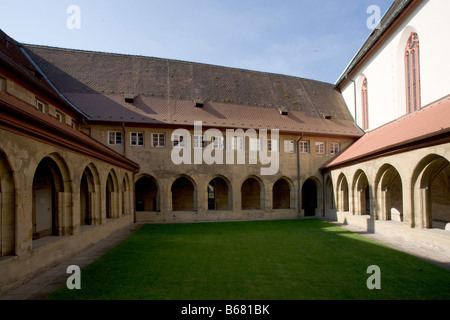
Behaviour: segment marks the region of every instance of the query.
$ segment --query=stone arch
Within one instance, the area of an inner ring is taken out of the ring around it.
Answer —
[[[93,225],[100,224],[101,220],[101,212],[100,208],[101,194],[100,180],[99,176],[98,171],[94,164],[89,164],[84,170],[80,184],[80,225]]]
[[[265,190],[263,182],[258,177],[254,176],[250,176],[245,179],[241,186],[241,210],[265,210]]]
[[[331,177],[328,175],[325,181],[325,202],[324,200],[325,206],[325,210],[336,209],[336,205],[335,201],[333,183]]]
[[[413,197],[412,201],[413,209],[413,220],[416,225],[423,228],[436,228],[443,229],[450,227],[450,213],[448,209],[450,206],[450,164],[449,160],[436,154],[431,154],[420,160],[413,173],[412,183]]]
[[[337,188],[336,192],[337,198],[337,210],[343,212],[348,212],[350,211],[349,204],[350,204],[349,197],[349,187],[347,179],[344,173],[341,173],[338,178],[337,183]]]
[[[115,219],[119,217],[119,185],[117,175],[114,169],[111,169],[107,177],[105,192],[105,197],[106,219]]]
[[[208,207],[207,205],[208,210],[221,210],[228,211],[232,210],[232,188],[231,184],[228,179],[221,175],[215,175],[209,182],[207,186],[207,191]]]
[[[132,192],[131,188],[130,179],[127,172],[125,174],[122,180],[122,190],[121,197],[122,195],[121,201],[122,205],[121,207],[122,215],[130,215],[132,212],[132,202],[131,204],[132,198]]]
[[[141,212],[160,212],[160,189],[159,185],[157,181],[153,176],[144,174],[137,178],[135,185],[135,195],[136,211]]]
[[[32,206],[33,240],[49,236],[62,236],[70,233],[72,225],[72,189],[69,171],[65,162],[58,154],[52,154],[42,159],[36,168],[33,179],[32,188],[33,201]]]
[[[389,164],[384,164],[379,170],[376,176],[375,191],[378,207],[377,214],[379,219],[386,220],[403,221],[403,185],[401,177],[396,168]]]
[[[7,256],[14,255],[15,251],[15,226],[16,222],[15,205],[15,182],[13,173],[9,162],[5,153],[0,150],[0,258]]]
[[[193,179],[185,175],[181,175],[176,178],[171,185],[172,211],[197,211],[197,188],[196,184]]]
[[[322,190],[321,185],[317,178],[313,177],[309,177],[303,184],[302,189],[302,208],[304,211],[304,216],[307,217],[317,216],[317,211],[321,209],[321,202],[322,198],[321,193],[322,195]]]
[[[353,198],[352,196],[353,202],[353,209],[355,215],[370,215],[371,211],[370,200],[371,196],[370,195],[370,187],[368,178],[364,171],[360,169],[355,173],[352,186]]]
[[[289,178],[284,177],[280,177],[274,184],[272,190],[272,209],[293,209],[294,207],[292,192],[294,190],[292,182]]]

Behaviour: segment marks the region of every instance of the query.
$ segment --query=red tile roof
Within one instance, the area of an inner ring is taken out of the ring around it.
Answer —
[[[326,168],[331,168],[344,165],[352,161],[360,160],[375,154],[383,152],[388,152],[411,143],[418,143],[422,140],[446,134],[450,132],[450,96],[448,96],[437,102],[425,107],[414,113],[406,115],[373,131],[367,133],[353,144],[341,154],[323,167]]]
[[[363,134],[355,124],[341,95],[331,84],[289,76],[189,62],[155,58],[25,45],[30,55],[64,96],[89,116],[90,121],[129,123],[137,125],[193,125],[195,121],[203,121],[205,126],[240,128],[256,128],[277,129],[290,132],[358,137]],[[126,94],[136,97],[133,104],[124,102]],[[279,107],[285,107],[289,112],[287,116],[280,115]],[[205,104],[203,109],[195,107],[195,100]],[[331,115],[331,119],[323,118]]]

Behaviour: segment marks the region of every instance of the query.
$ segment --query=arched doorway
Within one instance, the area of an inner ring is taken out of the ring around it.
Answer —
[[[306,217],[316,216],[316,210],[318,206],[318,197],[317,186],[314,180],[312,179],[307,179],[303,185],[302,190],[302,208],[304,211],[305,218]]]
[[[61,171],[56,162],[49,157],[42,159],[35,172],[32,189],[33,197],[32,221],[33,225],[33,238],[34,240],[49,236],[55,236],[62,235],[62,223],[61,218],[59,215],[62,204],[61,202],[63,197],[58,196],[64,194],[64,183]]]
[[[403,221],[403,190],[402,181],[398,171],[392,165],[385,165],[381,167],[377,177],[377,190],[380,206],[379,217],[384,220]]]
[[[371,215],[370,202],[370,192],[369,183],[366,174],[362,170],[358,170],[355,174],[353,185],[353,190],[354,198],[353,196],[354,203],[353,207],[356,215]]]
[[[136,211],[141,212],[159,212],[160,210],[159,189],[154,178],[149,176],[143,176],[136,181],[135,186],[136,207]]]
[[[272,192],[272,203],[273,209],[291,209],[291,188],[289,183],[286,179],[282,178],[280,178],[280,179],[276,181],[273,187]]]
[[[261,182],[257,179],[252,177],[246,179],[243,183],[241,187],[241,206],[242,210],[264,210],[264,189]]]
[[[222,210],[226,211],[231,210],[232,205],[231,204],[231,189],[230,185],[224,178],[220,177],[216,177],[210,181],[207,188],[208,198],[208,210]]]
[[[196,211],[197,209],[196,192],[196,188],[193,182],[189,178],[182,176],[184,177],[180,177],[174,181],[171,187],[172,199],[172,211]]]
[[[421,160],[414,172],[413,181],[413,193],[416,200],[414,203],[414,212],[416,224],[425,228],[450,229],[450,212],[448,208],[450,207],[450,163],[447,159],[437,155],[430,155]]]
[[[0,258],[14,254],[15,250],[15,190],[13,174],[9,163],[4,153],[0,151],[0,227]]]

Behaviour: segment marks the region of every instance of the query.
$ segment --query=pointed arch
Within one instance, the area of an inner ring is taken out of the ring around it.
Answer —
[[[41,160],[36,169],[33,180],[32,189],[33,198],[32,209],[33,237],[34,240],[49,236],[60,236],[68,234],[72,227],[72,189],[70,175],[68,168],[64,160],[57,154],[51,154]]]
[[[117,175],[114,169],[111,169],[107,177],[105,192],[105,197],[106,219],[115,219],[119,217],[119,186],[118,182]]]
[[[421,95],[420,72],[420,58],[419,37],[417,32],[411,32],[408,39],[406,43],[404,58],[405,59],[406,97],[406,112],[409,113],[415,112],[421,108]]]
[[[384,164],[379,170],[376,176],[375,189],[376,197],[378,201],[378,217],[383,220],[403,221],[403,186],[401,177],[396,168],[389,164]]]
[[[153,176],[144,174],[138,177],[135,183],[135,196],[136,212],[160,212],[160,189],[159,185],[157,181]]]
[[[337,198],[337,206],[338,206],[337,210],[342,212],[346,212],[350,211],[349,206],[350,201],[349,200],[349,187],[347,179],[344,173],[341,173],[338,178],[337,183],[337,188],[336,192]]]
[[[363,170],[357,170],[354,176],[352,187],[353,195],[353,207],[355,215],[371,215],[370,197],[371,199],[370,192],[370,187],[369,182],[367,176]]]
[[[280,177],[274,184],[272,190],[272,209],[293,209],[294,207],[293,199],[292,195],[293,187],[292,181],[285,177]]]
[[[255,176],[248,176],[244,181],[241,186],[241,210],[265,210],[265,190],[263,182],[259,178]]]
[[[7,256],[14,255],[15,251],[15,226],[16,222],[15,205],[16,200],[15,197],[15,179],[9,162],[5,153],[0,149],[0,258]]]
[[[232,210],[232,187],[230,181],[225,177],[221,175],[215,175],[209,182],[207,186],[207,191],[208,207],[207,205],[208,210],[217,211],[221,210],[228,211]]]
[[[196,184],[193,179],[185,175],[181,175],[176,178],[171,185],[172,205],[172,211],[197,211],[197,188]]]
[[[413,215],[412,220],[414,224],[422,228],[436,228],[445,229],[448,224],[450,227],[450,213],[448,209],[450,206],[450,164],[449,160],[441,156],[435,154],[431,154],[423,158],[416,167],[413,173],[412,183],[413,197],[412,201],[413,209]]]

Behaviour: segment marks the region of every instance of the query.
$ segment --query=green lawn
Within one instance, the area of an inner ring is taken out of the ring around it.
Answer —
[[[384,299],[450,299],[450,271],[390,248],[321,220],[311,219],[307,220],[159,225],[145,225],[129,238],[81,272],[81,290],[68,290],[65,285],[47,298],[49,299],[82,299],[185,300],[255,300]],[[367,267],[377,265],[381,270],[381,290],[368,290],[366,283],[371,274],[367,274]]]

